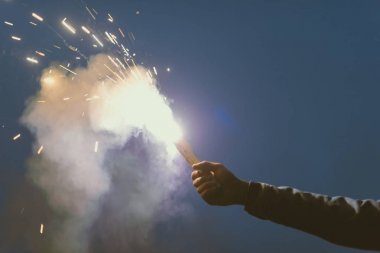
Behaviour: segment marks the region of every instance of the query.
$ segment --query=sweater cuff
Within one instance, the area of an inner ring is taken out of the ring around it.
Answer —
[[[254,215],[258,203],[256,201],[259,195],[263,189],[263,185],[260,183],[252,181],[250,181],[249,184],[247,199],[244,208],[244,210],[253,215]]]

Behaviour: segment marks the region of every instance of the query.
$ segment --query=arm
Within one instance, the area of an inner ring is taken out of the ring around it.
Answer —
[[[304,192],[288,187],[277,187],[267,184],[254,182],[248,183],[237,178],[221,164],[203,162],[193,166],[194,170],[192,174],[193,179],[193,183],[204,200],[211,205],[230,205],[234,204],[245,205],[245,210],[249,213],[261,219],[269,220],[287,226],[295,228],[320,237],[336,244],[364,249],[380,250],[380,202],[372,200],[356,200],[340,197],[331,197]]]
[[[380,250],[380,202],[371,200],[354,200],[349,198],[339,197],[332,197],[299,191],[289,187],[277,187],[262,183],[255,183],[251,182],[249,189],[248,198],[244,209],[249,213],[259,218],[270,220],[277,223],[298,229],[317,236],[336,244],[363,249]]]

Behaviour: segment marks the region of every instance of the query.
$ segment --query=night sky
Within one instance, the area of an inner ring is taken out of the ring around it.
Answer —
[[[277,1],[263,1],[139,0],[109,1],[94,0],[86,2],[99,11],[110,12],[121,27],[133,32],[136,38],[135,49],[143,64],[159,67],[159,81],[162,92],[173,101],[172,107],[200,159],[222,162],[238,176],[247,179],[335,196],[340,195],[356,198],[379,198],[380,155],[380,117],[378,111],[380,107],[380,2],[375,0]],[[43,13],[56,26],[62,17],[69,16],[75,20],[83,10],[79,1],[35,1],[1,0],[0,8],[0,220],[12,207],[12,198],[29,198],[29,192],[13,186],[23,184],[26,171],[25,161],[31,156],[33,137],[18,121],[25,107],[25,101],[37,91],[41,67],[26,63],[23,51],[26,47],[48,43],[51,32],[41,30],[34,35],[27,24],[31,10]],[[211,207],[202,202],[192,187],[189,168],[184,167],[188,172],[188,180],[182,187],[187,191],[186,198],[193,210],[189,218],[175,218],[159,226],[158,246],[168,252],[361,252],[331,244],[313,236],[249,216],[241,207]],[[17,253],[30,252],[25,235],[18,239],[18,246],[8,250]],[[30,38],[29,42],[17,43],[9,38],[14,33]],[[9,228],[1,228],[0,233],[15,233],[11,223]],[[20,132],[23,137],[15,143],[11,138]],[[3,21],[12,21],[16,27],[4,26]],[[20,226],[17,216],[11,218]]]

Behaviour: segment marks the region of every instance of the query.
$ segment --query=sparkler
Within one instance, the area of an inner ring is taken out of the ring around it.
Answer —
[[[140,80],[144,78],[148,83],[152,84],[154,81],[152,72],[148,69],[145,74],[145,78],[138,70],[133,57],[135,57],[137,53],[129,53],[130,50],[117,41],[117,37],[113,34],[105,30],[103,38],[107,38],[110,43],[119,48],[124,55],[123,62],[117,57],[108,56],[108,58],[116,68],[118,70],[114,70],[106,64],[103,65],[112,73],[109,75],[105,74],[104,77],[116,84],[123,81],[127,78],[123,71],[129,70],[136,80]],[[199,161],[188,142],[182,139],[178,142],[178,133],[176,138],[167,136],[169,142],[174,143],[178,151],[190,165],[199,162]],[[83,25],[78,25],[84,33],[91,35],[95,42],[94,47],[101,46],[99,47],[104,47],[104,45],[100,38],[90,31],[90,29]],[[76,34],[76,30],[73,25],[69,23],[66,17],[60,23],[71,33],[75,35]],[[89,15],[95,20],[98,13],[93,9],[90,9],[87,5],[85,8]],[[77,76],[77,73],[69,68],[70,64],[66,66],[60,64],[59,67],[72,74]],[[38,14],[32,11],[32,17],[42,23],[45,19]],[[53,84],[55,80],[48,76],[42,80],[44,84]],[[34,64],[38,64],[39,63],[37,59],[32,57],[26,57],[26,60]],[[114,19],[110,13],[107,13],[106,19],[111,23],[113,23]],[[78,53],[78,48],[71,45],[64,44],[74,52]],[[132,32],[128,32],[128,35],[131,41],[137,40]],[[121,28],[117,28],[117,30],[124,39],[126,37]],[[39,56],[47,56],[42,52],[35,49],[35,53]],[[154,65],[152,69],[155,76],[159,75],[157,69]],[[21,41],[21,37],[15,36],[11,36],[12,39],[16,41]],[[98,141],[95,141],[94,152],[98,152]],[[85,99],[85,101],[90,101],[99,97],[98,96],[94,96]],[[13,23],[4,20],[4,25],[13,26]],[[43,147],[42,144],[36,154],[41,154]],[[18,134],[12,139],[16,140],[22,135]],[[65,97],[61,100],[66,101],[71,99],[70,97]],[[37,24],[33,22],[28,22],[36,27]],[[82,58],[76,55],[75,59],[79,60]],[[168,66],[165,71],[170,72],[171,70]],[[62,48],[54,44],[53,46],[58,49]],[[47,101],[39,100],[38,103],[44,103]],[[136,11],[136,15],[140,15],[140,11]],[[124,64],[124,62],[127,66],[127,69]],[[84,111],[82,115],[84,117]]]

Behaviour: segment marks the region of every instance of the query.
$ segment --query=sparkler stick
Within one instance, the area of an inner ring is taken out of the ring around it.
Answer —
[[[200,162],[196,155],[194,153],[191,146],[185,139],[181,139],[181,140],[175,143],[176,147],[179,152],[185,159],[190,166]]]

